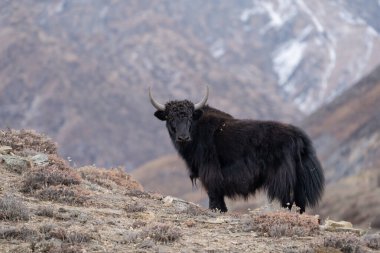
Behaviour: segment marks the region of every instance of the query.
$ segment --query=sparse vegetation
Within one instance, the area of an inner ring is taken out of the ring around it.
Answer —
[[[42,200],[49,201],[53,201],[77,205],[82,205],[87,201],[88,197],[84,195],[84,191],[79,188],[79,189],[74,188],[70,188],[66,186],[61,185],[59,186],[52,186],[41,190],[36,192],[35,195],[38,198]]]
[[[10,129],[6,130],[0,130],[0,146],[10,146],[14,151],[18,152],[22,151],[31,150],[48,154],[57,154],[57,147],[55,143],[49,138],[41,134],[36,133],[35,131],[29,130],[17,130]]]
[[[368,247],[376,250],[380,250],[380,234],[374,234],[370,235],[366,235],[363,239],[366,244]]]
[[[263,234],[265,233],[272,237],[290,236],[309,236],[315,234],[319,229],[318,219],[316,217],[307,215],[298,215],[300,214],[284,211],[280,211],[276,212],[272,212],[258,215],[252,217],[252,219],[248,219],[243,222],[243,231],[247,232],[252,231],[259,232]]]
[[[15,221],[24,220],[29,220],[30,215],[29,210],[22,202],[12,195],[7,195],[1,198],[0,199],[0,220],[8,220]]]
[[[78,174],[72,171],[68,170],[60,170],[56,168],[52,167],[40,167],[31,171],[31,172],[24,176],[22,191],[28,193],[51,186],[62,185],[68,186],[72,185],[76,185],[80,184],[81,180]]]
[[[23,226],[19,228],[15,227],[4,227],[0,228],[0,239],[5,239],[10,240],[14,239],[23,240],[31,240],[35,238],[38,234],[38,232],[32,229],[30,229],[24,226]]]
[[[360,249],[362,249],[363,243],[359,238],[351,234],[347,233],[345,234],[335,234],[324,238],[324,246],[326,247],[330,247],[335,248],[341,250],[341,252],[345,253],[349,253],[364,252]]]
[[[168,243],[171,242],[178,240],[182,235],[180,229],[171,225],[162,223],[157,223],[150,226],[149,226],[144,230],[147,235],[148,236],[158,242]]]
[[[148,209],[144,206],[136,202],[132,202],[134,203],[127,204],[124,209],[126,212],[130,213],[139,212],[143,212],[147,210]]]
[[[116,186],[120,186],[125,189],[132,190],[142,190],[141,185],[136,181],[131,178],[131,176],[124,172],[121,168],[112,169],[106,170],[108,169],[102,169],[91,166],[86,166],[78,169],[83,179],[87,180],[93,183],[112,190]]]
[[[35,214],[38,216],[43,216],[51,218],[55,217],[54,216],[54,208],[50,206],[41,206],[43,207],[39,207],[36,211]]]

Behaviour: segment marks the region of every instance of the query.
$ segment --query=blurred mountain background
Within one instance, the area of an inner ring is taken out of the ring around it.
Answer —
[[[183,0],[178,1],[116,0],[107,1],[93,0],[33,0],[1,1],[0,7],[0,128],[32,128],[51,136],[59,145],[60,153],[75,165],[94,164],[105,167],[121,166],[132,172],[148,190],[153,190],[205,204],[206,193],[192,189],[183,164],[175,154],[164,125],[153,117],[154,110],[147,99],[147,87],[151,85],[156,98],[162,102],[175,98],[197,100],[202,97],[205,85],[209,85],[211,90],[209,104],[230,113],[236,117],[278,120],[302,126],[312,136],[325,169],[328,183],[325,199],[318,212],[331,217],[344,217],[364,226],[380,223],[379,198],[374,197],[380,190],[379,164],[380,126],[380,45],[380,2],[373,0],[275,0],[271,1]],[[247,204],[252,207],[261,203],[258,198]]]

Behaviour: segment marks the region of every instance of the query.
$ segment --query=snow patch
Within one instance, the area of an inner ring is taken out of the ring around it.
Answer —
[[[279,85],[282,86],[288,81],[290,77],[294,72],[301,61],[303,56],[304,51],[306,47],[306,43],[295,40],[291,40],[284,45],[279,49],[274,52],[273,59],[274,69],[277,74],[279,81]]]
[[[224,41],[220,39],[213,43],[210,48],[210,52],[213,57],[217,59],[221,57],[225,54],[226,50],[225,49]]]
[[[252,16],[260,14],[264,14],[268,16],[269,21],[260,31],[260,33],[264,33],[272,28],[278,28],[283,26],[287,22],[296,16],[297,12],[297,8],[294,7],[292,0],[277,0],[277,3],[275,5],[273,2],[258,0],[252,2],[253,6],[252,8],[243,10],[240,16],[240,20],[243,22],[247,22],[250,18]]]
[[[296,1],[299,6],[305,13],[309,15],[318,32],[320,33],[324,33],[325,29],[324,28],[317,18],[304,2],[303,0],[296,0]]]
[[[276,50],[274,52],[272,56],[272,61],[274,66],[274,70],[277,74],[280,86],[284,86],[289,80],[292,74],[293,74],[303,58],[304,52],[308,44],[304,42],[305,38],[309,35],[313,28],[310,26],[306,26],[303,30],[298,37],[287,42],[282,45]],[[289,87],[284,87],[289,91],[293,90],[294,84]]]

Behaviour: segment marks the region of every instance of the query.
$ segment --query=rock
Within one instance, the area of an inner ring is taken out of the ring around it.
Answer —
[[[163,201],[165,206],[168,206],[172,204],[174,200],[174,198],[170,196],[166,196],[162,201]]]
[[[1,146],[0,149],[0,154],[6,155],[4,154],[10,154],[13,149],[11,148],[13,147],[7,146]]]
[[[30,159],[33,163],[34,164],[40,166],[44,166],[48,164],[49,160],[49,159],[48,155],[44,154],[40,153],[42,154],[33,155],[35,156],[30,157]]]
[[[320,226],[321,230],[323,230],[333,232],[350,232],[354,233],[358,235],[363,235],[365,232],[365,230],[353,228],[353,227],[352,223],[345,221],[340,221],[326,220],[325,223],[325,225]]]
[[[15,172],[20,174],[27,170],[30,166],[30,162],[29,160],[19,156],[11,155],[0,155],[0,162],[4,165],[6,169],[12,172]]]

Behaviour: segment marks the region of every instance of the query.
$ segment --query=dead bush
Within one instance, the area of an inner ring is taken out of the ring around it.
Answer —
[[[169,243],[169,242],[173,242],[179,239],[182,235],[180,229],[171,225],[167,224],[159,223],[157,223],[145,228],[144,233],[145,231],[146,235],[158,242]]]
[[[373,234],[369,235],[365,235],[363,239],[367,246],[371,248],[376,250],[380,250],[380,234]]]
[[[36,133],[35,131],[29,130],[15,130],[10,129],[6,130],[0,130],[0,146],[10,146],[15,151],[33,150],[39,152],[49,154],[57,154],[57,147],[55,143],[48,137],[44,135]]]
[[[35,214],[38,216],[43,216],[51,218],[55,217],[54,216],[54,208],[49,206],[42,206],[44,207],[40,207],[36,210]]]
[[[55,154],[52,154],[48,155],[48,164],[49,166],[53,166],[55,169],[64,170],[69,170],[70,168],[68,162],[59,156]]]
[[[62,203],[66,203],[76,205],[83,205],[88,199],[83,190],[74,188],[70,188],[66,186],[61,185],[59,186],[51,186],[47,188],[38,191],[34,193],[35,194],[33,195],[42,200],[49,201],[53,201]]]
[[[87,180],[92,183],[97,184],[101,186],[106,188],[111,189],[116,185],[121,186],[126,189],[132,190],[136,189],[137,190],[141,190],[143,189],[141,185],[129,175],[120,168],[108,169],[102,169],[91,166],[86,166],[78,169],[83,179]]]
[[[53,227],[48,233],[50,237],[58,239],[66,243],[73,244],[77,244],[89,242],[92,238],[89,234],[83,231],[81,231],[77,229],[76,230],[72,229],[71,231],[67,231],[67,230],[63,228]]]
[[[130,213],[139,212],[143,212],[147,210],[148,209],[144,206],[136,202],[135,203],[131,203],[125,206],[124,209],[126,212]]]
[[[195,205],[189,205],[184,212],[189,215],[192,216],[206,215],[208,212],[208,211],[202,208]]]
[[[324,238],[324,246],[327,247],[335,248],[340,250],[344,253],[350,253],[363,252],[362,249],[363,244],[359,238],[353,235],[347,233],[345,234],[335,234]]]
[[[56,225],[52,224],[44,224],[40,226],[39,229],[40,233],[44,234],[45,236],[49,236],[51,231],[57,227]]]
[[[22,192],[29,193],[39,189],[42,189],[50,186],[63,185],[69,186],[72,185],[76,185],[80,184],[81,180],[79,175],[73,171],[69,170],[59,170],[53,166],[51,167],[38,167],[34,169],[29,173],[24,176],[22,187]]]
[[[147,223],[141,220],[137,220],[133,222],[132,227],[132,228],[136,229],[137,228],[145,227],[147,224]]]
[[[5,239],[10,240],[15,239],[27,241],[25,240],[32,240],[38,236],[38,232],[34,230],[26,228],[25,226],[24,226],[20,228],[14,227],[4,227],[0,228],[0,239]]]
[[[272,212],[263,214],[256,215],[249,219],[243,220],[243,231],[246,232],[254,231],[267,234],[272,237],[290,236],[289,237],[296,235],[299,236],[307,236],[315,234],[319,229],[318,220],[316,217],[307,215],[300,215],[296,213],[286,212]]]
[[[29,210],[21,201],[16,199],[13,195],[7,195],[1,198],[0,199],[0,220],[10,220],[14,221],[25,220],[29,220],[30,214],[29,215]]]
[[[123,238],[121,242],[122,243],[136,243],[140,240],[141,240],[142,233],[140,231],[128,230],[127,231],[123,233]]]

